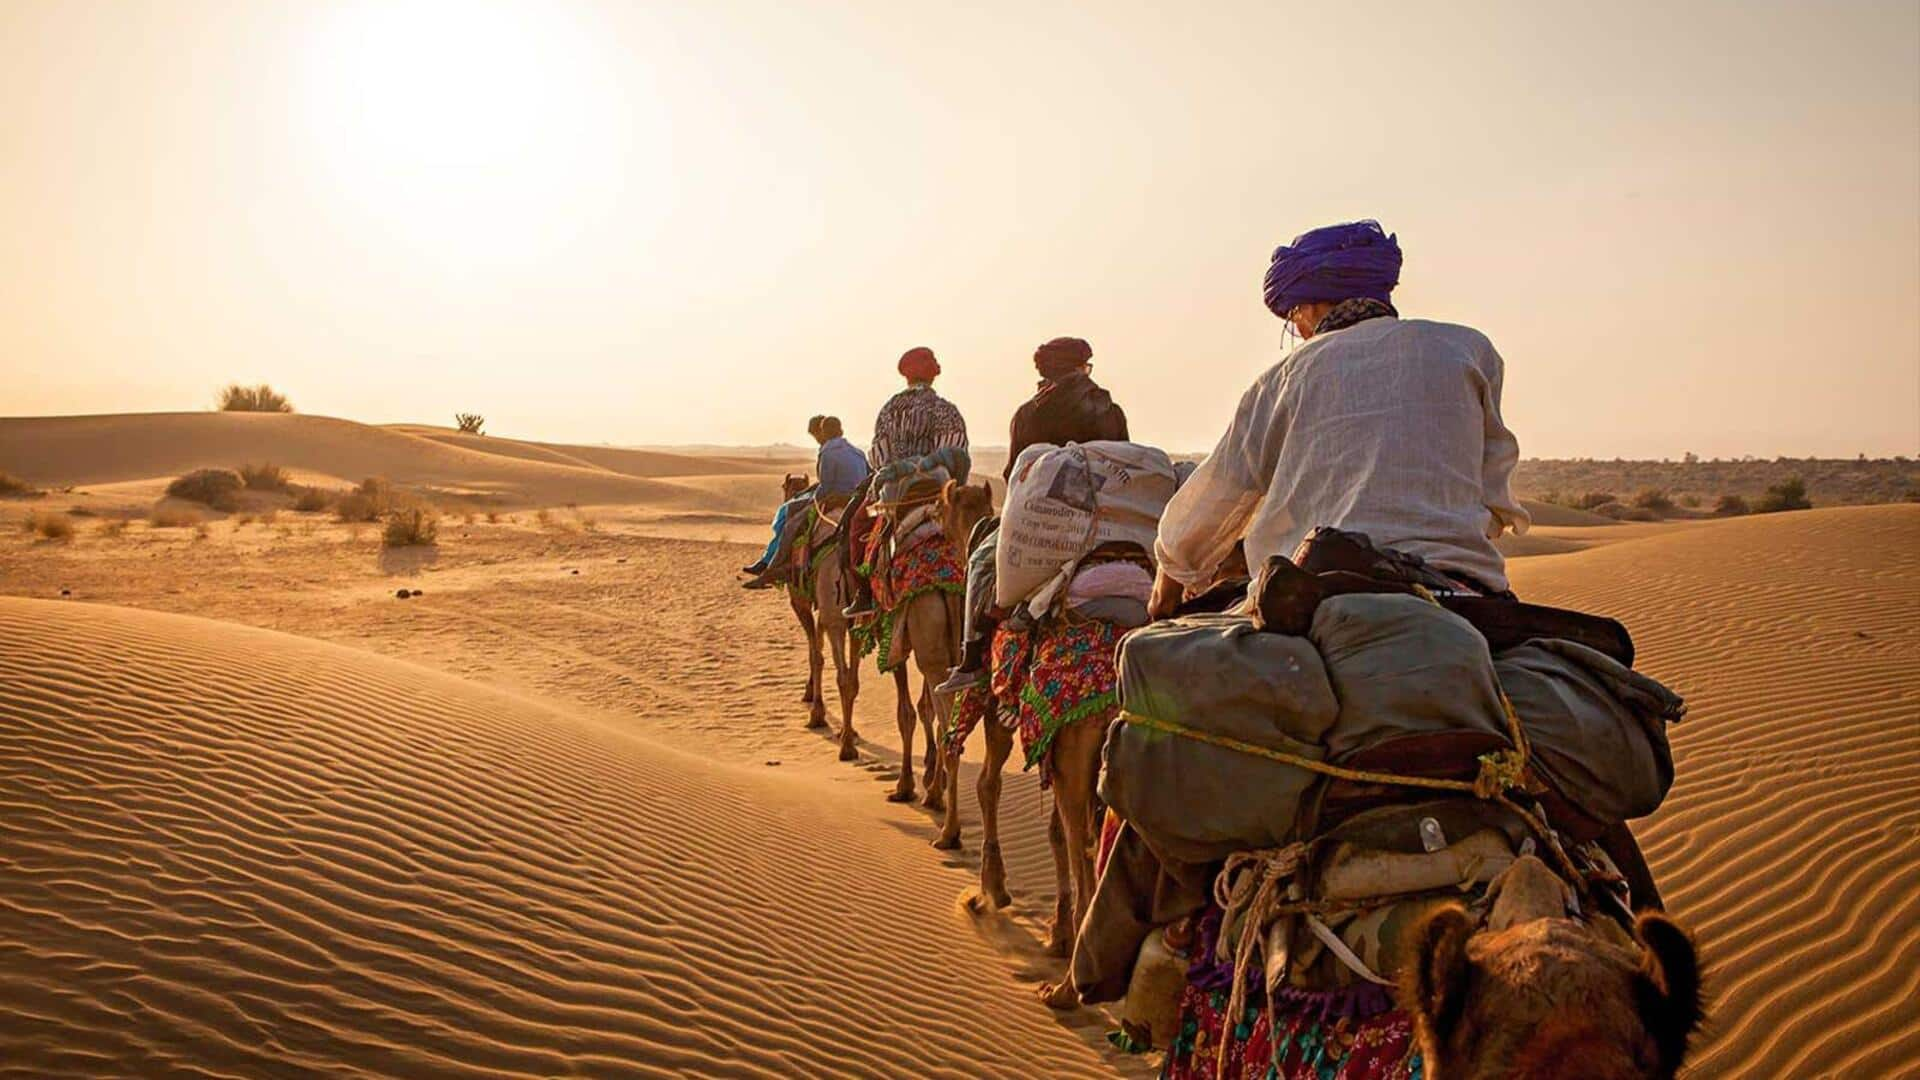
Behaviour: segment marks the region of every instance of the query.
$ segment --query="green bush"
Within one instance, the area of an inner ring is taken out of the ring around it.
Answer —
[[[165,491],[167,495],[189,501],[198,502],[219,511],[230,511],[236,508],[238,495],[246,486],[240,473],[233,469],[209,468],[193,471],[174,480]]]
[[[1801,477],[1793,476],[1782,482],[1768,487],[1765,494],[1756,501],[1753,508],[1755,513],[1768,513],[1809,509],[1813,506],[1807,496],[1805,483]]]
[[[294,411],[289,400],[265,383],[250,387],[235,383],[223,388],[218,395],[218,411],[263,412],[290,413]]]

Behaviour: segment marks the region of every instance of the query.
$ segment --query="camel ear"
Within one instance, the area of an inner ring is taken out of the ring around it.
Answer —
[[[1401,1004],[1436,1046],[1448,1042],[1463,1014],[1471,969],[1465,946],[1477,926],[1461,905],[1449,904],[1436,910],[1414,930],[1408,962],[1402,970],[1399,991]]]
[[[1699,1029],[1703,1016],[1702,979],[1696,950],[1689,934],[1664,914],[1648,911],[1636,920],[1635,935],[1643,949],[1642,965],[1635,977],[1635,989],[1643,1024],[1658,1045],[1665,1065],[1676,1069],[1684,1055],[1690,1036]]]

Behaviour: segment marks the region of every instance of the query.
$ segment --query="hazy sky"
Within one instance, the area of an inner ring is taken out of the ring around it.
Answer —
[[[811,412],[838,412],[863,440],[906,346],[932,345],[979,443],[1005,443],[1007,417],[1032,388],[1032,347],[1060,333],[1084,336],[1140,439],[1176,448],[1209,448],[1248,382],[1281,355],[1281,325],[1259,303],[1270,248],[1315,224],[1377,216],[1405,247],[1401,310],[1482,328],[1508,360],[1507,417],[1528,456],[1913,453],[1920,448],[1920,3],[1243,3],[591,3],[436,0],[328,4],[0,2],[0,415],[200,409],[226,380],[271,381],[306,411],[373,421],[449,422],[454,410],[482,411],[495,433],[594,443],[800,441]]]

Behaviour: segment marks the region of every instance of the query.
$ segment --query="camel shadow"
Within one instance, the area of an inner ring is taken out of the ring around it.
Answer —
[[[438,560],[438,547],[431,545],[416,545],[403,547],[383,547],[378,557],[378,564],[381,571],[388,576],[414,577],[422,574]]]

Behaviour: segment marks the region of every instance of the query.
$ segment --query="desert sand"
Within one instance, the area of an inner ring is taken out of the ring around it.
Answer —
[[[1040,794],[1029,774],[1008,784],[1003,823],[1014,909],[982,920],[961,904],[974,879],[979,826],[968,776],[965,852],[932,851],[933,819],[881,799],[894,762],[891,684],[863,671],[860,764],[837,764],[832,741],[802,727],[803,650],[782,598],[735,587],[790,462],[562,446],[313,417],[169,415],[0,420],[0,468],[57,491],[0,505],[0,1001],[0,1071],[15,1075],[1147,1075],[1153,1062],[1109,1050],[1101,1011],[1049,1014],[1030,992],[1061,969],[1038,948],[1052,883]],[[1665,808],[1639,825],[1674,914],[1696,930],[1710,969],[1710,1021],[1690,1076],[1899,1076],[1920,1064],[1920,506],[1886,506],[1705,522],[1621,525],[1564,510],[1509,548],[1522,595],[1618,616],[1636,633],[1643,668],[1689,696],[1693,712],[1673,733],[1679,779]],[[376,531],[264,502],[193,528],[158,528],[141,519],[171,477],[194,467],[268,460],[339,487],[373,474],[431,492],[450,509],[436,548],[382,550]],[[42,540],[16,527],[27,514],[80,510],[71,541]]]

